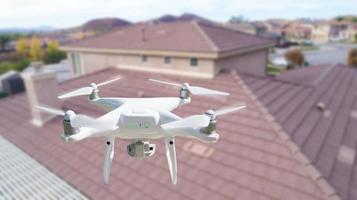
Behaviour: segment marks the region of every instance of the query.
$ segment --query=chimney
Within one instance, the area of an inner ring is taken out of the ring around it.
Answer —
[[[146,41],[145,32],[145,28],[142,28],[142,41],[145,42]]]
[[[22,78],[24,79],[25,86],[32,118],[31,123],[39,127],[43,126],[47,121],[51,120],[51,119],[56,116],[45,113],[39,111],[36,107],[40,105],[49,106],[55,108],[60,108],[61,104],[57,98],[58,92],[58,85],[56,79],[56,73],[48,71],[42,68],[42,63],[38,62],[35,62],[30,65],[34,70],[31,72],[22,74]]]

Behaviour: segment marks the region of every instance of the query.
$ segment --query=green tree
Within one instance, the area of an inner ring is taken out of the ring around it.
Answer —
[[[43,52],[41,43],[40,39],[36,38],[38,37],[33,37],[31,40],[29,53],[30,57],[31,60],[34,61],[39,61],[41,60],[43,56]]]
[[[349,52],[347,62],[350,66],[357,67],[357,48],[353,48],[355,49],[351,49]]]
[[[59,45],[57,41],[55,40],[51,40],[48,44],[46,53],[43,60],[47,64],[53,63],[57,63],[61,61],[61,60],[66,58],[66,53],[62,51],[59,49]]]
[[[3,51],[5,50],[5,47],[7,43],[11,41],[11,36],[6,34],[2,34],[4,35],[0,35],[0,50]]]
[[[242,15],[238,15],[240,16],[233,16],[229,19],[229,23],[241,23],[249,21],[243,17],[245,16]]]
[[[355,33],[354,36],[354,40],[357,44],[357,33]]]
[[[21,38],[17,40],[16,45],[16,52],[20,54],[21,55],[26,56],[28,54],[29,48],[28,44],[27,43],[25,38]]]

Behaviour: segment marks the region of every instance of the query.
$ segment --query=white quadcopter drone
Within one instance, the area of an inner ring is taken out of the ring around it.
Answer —
[[[96,119],[84,115],[76,114],[72,110],[64,111],[44,106],[39,106],[38,109],[45,112],[56,115],[60,115],[64,117],[63,124],[64,133],[62,136],[66,142],[75,142],[86,138],[97,137],[102,137],[106,138],[105,147],[105,153],[103,175],[104,183],[108,185],[111,165],[114,153],[114,138],[118,138],[131,141],[127,146],[127,151],[130,156],[140,159],[151,156],[155,153],[155,144],[151,144],[149,140],[161,138],[165,138],[166,152],[172,184],[177,184],[177,168],[175,146],[175,136],[194,138],[206,143],[217,142],[219,135],[215,130],[217,121],[216,120],[217,116],[233,112],[245,108],[244,104],[237,106],[233,106],[216,111],[208,110],[204,114],[191,116],[186,118],[182,118],[170,112],[181,105],[188,104],[191,100],[190,95],[215,95],[226,96],[230,94],[218,91],[195,86],[191,86],[187,83],[181,84],[172,83],[151,79],[148,80],[160,83],[181,87],[179,97],[136,98],[105,98],[99,97],[99,92],[98,87],[108,84],[121,78],[116,78],[99,84],[92,83],[89,87],[84,87],[65,94],[58,97],[60,100],[77,96],[88,95],[90,102],[106,111],[107,113]]]

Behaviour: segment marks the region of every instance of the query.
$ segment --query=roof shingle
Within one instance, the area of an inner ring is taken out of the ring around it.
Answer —
[[[357,70],[343,65],[335,65],[333,66],[320,66],[294,70],[274,79],[268,78],[255,77],[248,75],[243,76],[244,80],[263,103],[284,129],[318,169],[322,174],[334,187],[343,199],[357,199],[356,192],[357,188],[354,184],[357,173],[355,174],[357,167],[355,159],[356,144],[357,140],[356,129],[357,131],[356,121],[350,114],[357,109]],[[326,106],[326,109],[317,108],[318,103]],[[265,85],[256,86],[263,81]],[[259,92],[263,90],[268,90],[265,93]],[[268,87],[273,84],[277,87]],[[304,76],[306,73],[309,77]]]
[[[105,49],[118,49],[141,50],[155,50],[195,52],[217,52],[241,49],[270,45],[274,45],[272,41],[252,35],[233,30],[216,25],[212,23],[193,21],[191,22],[159,23],[160,24],[136,24],[113,32],[89,38],[66,45],[68,47],[92,48]]]

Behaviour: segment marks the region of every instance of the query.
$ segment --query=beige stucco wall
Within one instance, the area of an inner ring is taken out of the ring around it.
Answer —
[[[202,59],[198,58],[198,66],[190,66],[190,58],[178,57],[171,57],[171,64],[164,64],[164,56],[153,56],[147,55],[147,62],[142,62],[142,55],[131,55],[115,54],[111,54],[80,52],[81,63],[85,74],[91,73],[108,67],[128,68],[128,69],[149,71],[156,72],[177,74],[178,73],[182,75],[188,75],[204,77],[213,77],[214,73],[214,61],[209,59]],[[71,59],[73,57],[67,56]],[[73,65],[72,59],[71,64]],[[73,68],[72,71],[73,74]]]
[[[177,57],[171,56],[171,64],[164,64],[164,56],[151,55],[147,55],[147,62],[142,62],[142,55],[136,55],[113,53],[102,53],[82,52],[78,52],[81,62],[81,68],[84,74],[82,75],[90,73],[109,67],[115,67],[134,70],[146,71],[170,74],[186,76],[192,76],[206,78],[211,78],[222,69],[236,69],[240,72],[256,75],[264,76],[267,61],[268,51],[267,49],[263,50],[259,50],[232,56],[217,59],[209,58],[198,58],[198,66],[190,66],[190,57]],[[74,74],[72,58],[70,51],[68,57],[71,61],[72,67],[72,73]]]
[[[215,63],[216,71],[219,71],[223,69],[235,69],[239,72],[244,73],[261,76],[265,76],[267,62],[268,54],[268,50],[266,49],[267,50],[262,50],[246,53],[239,55],[223,58],[216,60]]]

